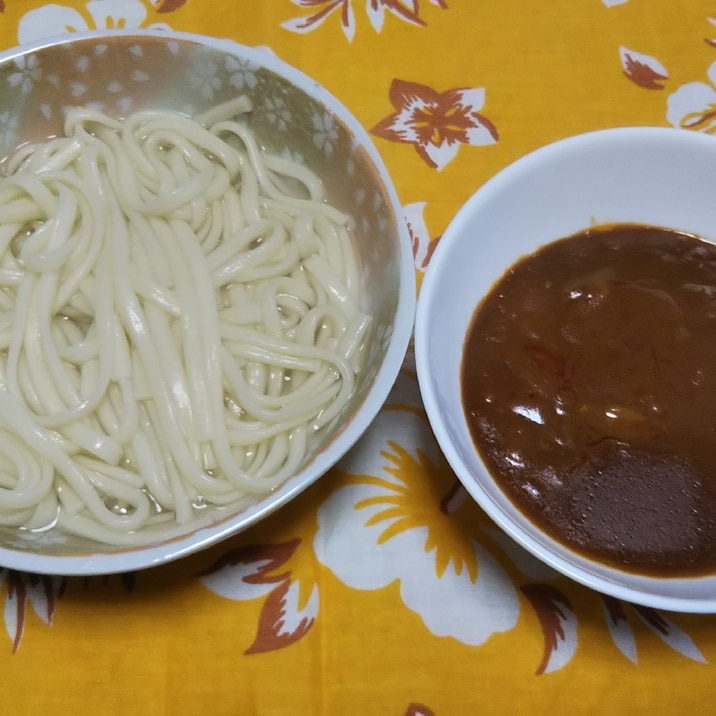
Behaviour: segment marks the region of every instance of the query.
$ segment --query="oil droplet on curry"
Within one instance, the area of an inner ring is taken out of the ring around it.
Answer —
[[[560,240],[519,261],[498,282],[476,310],[464,344],[461,380],[463,404],[476,448],[499,486],[528,518],[561,543],[582,554],[627,571],[671,577],[716,573],[716,246],[698,238],[662,228],[627,224],[597,227]]]

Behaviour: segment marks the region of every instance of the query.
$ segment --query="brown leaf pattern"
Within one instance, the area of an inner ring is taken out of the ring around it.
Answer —
[[[53,625],[58,600],[64,596],[71,579],[67,577],[41,575],[13,570],[0,567],[0,584],[5,586],[3,613],[6,630],[12,642],[12,654],[17,652],[25,634],[28,609],[30,606],[42,622],[48,626]],[[80,578],[75,582],[85,591],[97,584],[103,587],[116,585],[117,579],[125,591],[129,593],[135,591],[137,572],[130,572],[122,574]]]
[[[440,236],[433,238],[430,235],[424,219],[423,214],[426,204],[425,202],[418,202],[405,206],[404,210],[406,222],[412,244],[415,267],[420,271],[425,271],[440,238]]]
[[[663,615],[654,609],[637,605],[634,605],[635,610],[648,625],[655,631],[663,635],[667,635],[669,630],[667,622]]]
[[[348,39],[352,40],[355,30],[355,23],[350,0],[293,0],[302,7],[311,8],[312,12],[308,16],[297,17],[282,24],[284,28],[297,33],[304,33],[315,29],[323,23],[329,15],[338,12],[341,18],[341,26]]]
[[[4,608],[4,619],[6,628],[12,642],[12,653],[16,653],[20,647],[25,631],[28,604],[32,604],[36,613],[45,624],[51,626],[55,615],[56,601],[64,592],[67,578],[55,578],[44,575],[38,575],[0,568],[0,581],[4,581],[6,585],[6,592]]]
[[[412,2],[404,3],[397,0],[370,0],[370,6],[371,10],[376,11],[382,8],[391,12],[397,16],[410,23],[425,27],[426,23],[421,17],[417,0],[412,0]]]
[[[83,578],[82,585],[83,589],[89,589],[97,580],[103,586],[110,585],[117,577],[126,591],[131,593],[136,589],[137,574],[136,570],[131,572],[121,573],[114,575],[102,575],[94,578],[90,576]]]
[[[543,674],[548,670],[552,656],[566,643],[567,635],[563,626],[572,614],[572,607],[566,596],[553,586],[545,584],[526,584],[520,588],[533,607],[541,625],[544,638],[544,647],[543,656],[536,671],[537,676]]]
[[[405,713],[405,716],[437,716],[430,708],[419,703],[410,703]]]
[[[277,650],[288,646],[300,640],[311,629],[316,619],[309,616],[302,617],[298,625],[289,630],[285,630],[285,620],[287,608],[287,597],[292,583],[290,578],[286,578],[269,594],[264,603],[259,620],[256,637],[253,643],[244,653],[253,654]]]
[[[706,43],[713,47],[716,47],[716,38],[704,38]],[[716,18],[710,17],[706,19],[708,20],[708,21],[711,25],[716,26]]]
[[[622,603],[616,598],[606,595],[600,594],[601,598],[605,606],[608,622],[615,625],[627,621],[627,619]]]
[[[160,0],[156,8],[158,13],[167,13],[172,12],[177,10],[186,4],[189,0]]]
[[[282,649],[296,642],[305,636],[314,624],[317,601],[317,590],[315,586],[308,603],[302,608],[300,604],[300,584],[287,564],[302,542],[299,538],[278,544],[250,545],[226,553],[199,576],[208,588],[228,598],[237,599],[256,598],[256,596],[241,596],[242,586],[267,586],[267,591],[257,593],[266,597],[260,612],[255,639],[245,653],[254,654]],[[220,585],[214,577],[220,577],[223,571],[227,583]]]
[[[223,555],[199,576],[217,573],[225,567],[252,563],[257,565],[255,573],[244,577],[244,581],[248,583],[281,583],[289,573],[284,573],[272,576],[271,572],[283,566],[289,558],[293,555],[301,540],[297,538],[284,543],[259,545],[250,545],[230,551]]]
[[[624,656],[634,663],[637,663],[637,649],[635,636],[628,619],[625,609],[624,603],[617,599],[607,595],[599,594],[604,608],[606,625],[610,635],[615,645]]]
[[[24,632],[25,626],[27,595],[27,589],[19,573],[13,571],[8,574],[8,584],[5,611],[6,625],[11,638],[13,641],[12,648],[12,652],[16,653],[20,645]]]
[[[706,658],[690,636],[669,617],[652,608],[644,607],[637,605],[631,605],[636,613],[652,632],[656,634],[667,646],[690,660],[700,663],[707,663]]]
[[[673,621],[656,609],[620,601],[606,595],[600,595],[605,609],[606,625],[615,644],[622,653],[634,663],[638,662],[637,655],[636,636],[627,614],[628,611],[635,613],[641,621],[669,647],[683,656],[697,662],[706,663],[705,658],[690,636]]]
[[[664,89],[664,83],[668,78],[668,74],[663,66],[654,58],[650,56],[635,52],[624,47],[620,47],[620,54],[625,76],[640,87],[647,89],[659,90]]]

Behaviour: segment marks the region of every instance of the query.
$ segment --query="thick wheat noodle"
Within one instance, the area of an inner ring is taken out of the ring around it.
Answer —
[[[302,165],[264,152],[238,116],[251,108],[243,96],[195,119],[165,111],[139,111],[121,122],[89,108],[69,111],[64,136],[21,148],[4,162],[6,174],[0,181],[0,526],[33,530],[55,529],[121,546],[172,538],[214,521],[226,507],[272,490],[303,466],[316,432],[336,417],[350,400],[371,320],[360,311],[359,272],[346,228],[347,217],[324,201],[321,180]]]

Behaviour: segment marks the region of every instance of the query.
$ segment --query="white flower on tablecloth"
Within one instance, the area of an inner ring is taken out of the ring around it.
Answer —
[[[402,601],[412,611],[420,616],[428,630],[438,636],[451,637],[467,645],[481,645],[494,633],[508,631],[516,625],[520,610],[517,589],[493,552],[494,543],[481,524],[491,524],[453,476],[434,443],[424,414],[407,407],[383,410],[361,441],[360,450],[353,451],[339,466],[346,474],[345,485],[337,489],[318,509],[319,528],[313,544],[317,558],[351,589],[378,590],[398,582]],[[407,381],[399,381],[391,399],[399,399]],[[409,390],[401,396],[412,400]]]
[[[148,13],[147,8],[154,4],[137,0],[90,0],[85,6],[87,12],[93,20],[89,24],[81,13],[72,7],[56,4],[49,4],[26,12],[20,20],[18,27],[18,40],[20,44],[31,42],[53,36],[75,31],[84,31],[94,29],[105,29],[120,28],[127,29],[145,27],[160,29],[170,29],[166,23],[154,23],[146,25]]]
[[[686,129],[690,129],[712,134],[716,133],[716,61],[707,69],[707,75],[710,83],[702,82],[692,82],[682,85],[667,98],[667,119],[673,126]]]

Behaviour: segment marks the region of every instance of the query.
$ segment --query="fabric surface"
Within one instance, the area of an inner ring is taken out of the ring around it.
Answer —
[[[392,395],[368,433],[340,465],[292,503],[252,529],[202,553],[154,570],[105,578],[52,578],[0,570],[0,667],[4,713],[140,714],[453,716],[494,713],[565,714],[712,713],[716,682],[716,618],[654,611],[601,596],[545,568],[506,538],[464,493],[439,452],[422,409],[411,352]],[[160,26],[230,38],[250,46],[265,46],[330,89],[371,133],[394,179],[412,234],[419,280],[436,243],[460,205],[493,174],[528,151],[565,136],[605,127],[635,125],[684,126],[696,131],[716,132],[716,5],[706,0],[423,0],[60,0],[56,5],[33,0],[0,0],[0,44],[3,49],[42,37],[89,28]],[[14,81],[33,83],[33,67],[20,67]]]

